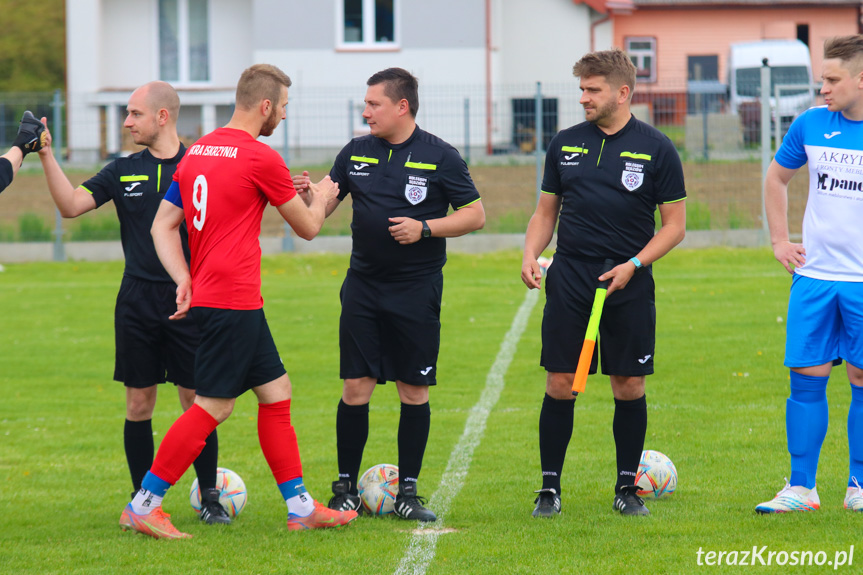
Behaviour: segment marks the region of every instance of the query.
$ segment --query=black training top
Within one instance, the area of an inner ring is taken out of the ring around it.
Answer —
[[[12,181],[14,173],[11,162],[5,158],[0,158],[0,192],[2,192]]]
[[[147,148],[127,157],[119,158],[108,164],[96,175],[85,182],[80,186],[91,193],[98,207],[109,201],[114,200],[121,229],[121,240],[125,255],[125,266],[124,275],[149,281],[174,282],[162,265],[156,253],[150,230],[155,216],[164,195],[171,183],[174,172],[186,150],[181,142],[179,151],[172,159],[156,159]],[[184,252],[188,263],[189,255],[186,228],[184,223],[180,226]]]
[[[585,122],[561,131],[550,141],[541,192],[563,196],[558,228],[557,253],[589,261],[600,261],[606,258],[623,261],[636,255],[653,238],[655,226],[654,213],[658,204],[669,203],[684,199],[686,195],[681,161],[671,141],[664,134],[633,116],[623,129],[609,136],[592,123]]]
[[[424,238],[413,244],[401,245],[389,235],[390,217],[407,217],[417,220],[444,218],[450,206],[459,209],[479,200],[479,194],[471,178],[466,165],[456,149],[441,139],[417,127],[407,141],[397,145],[389,144],[386,140],[370,135],[355,138],[342,149],[335,161],[330,173],[331,178],[340,185],[339,200],[351,193],[353,205],[352,231],[353,243],[350,268],[358,273],[388,280],[412,278],[440,271],[446,261],[446,238]]]

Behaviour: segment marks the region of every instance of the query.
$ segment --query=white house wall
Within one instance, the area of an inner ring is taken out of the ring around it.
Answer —
[[[145,83],[159,78],[158,0],[67,0],[67,102],[71,156],[73,161],[96,162],[102,143],[100,126],[102,108],[109,110],[106,120],[109,128],[121,126],[125,104],[131,91]],[[242,71],[252,63],[253,32],[251,0],[210,0],[210,83],[187,85],[174,83],[183,104],[179,127],[182,134],[200,136],[202,124],[211,130],[224,116],[224,107],[232,103],[237,79]],[[118,151],[116,130],[109,130],[107,148],[111,151]],[[221,105],[220,112],[214,114],[211,105]],[[216,92],[206,97],[201,90]]]
[[[502,33],[497,36],[494,42],[500,53],[502,64],[499,81],[505,84],[541,82],[558,82],[572,78],[571,72],[574,62],[590,49],[590,8],[583,4],[576,4],[570,0],[532,0],[528,1],[505,2],[502,12]]]
[[[253,13],[254,0],[210,0],[210,9],[211,87],[220,90],[235,91],[237,81],[242,71],[254,63],[253,50],[256,43],[253,25]]]
[[[257,62],[275,63],[292,77],[287,134],[299,155],[308,147],[337,148],[365,129],[360,116],[368,76],[390,66],[404,67],[420,78],[419,124],[461,148],[468,143],[477,147],[486,144],[486,0],[398,0],[398,49],[386,51],[338,49],[337,0],[210,0],[211,82],[186,90],[178,85],[183,105],[181,125],[194,124],[199,114],[201,132],[222,124],[228,110],[240,71]],[[586,6],[569,0],[491,0],[492,32],[491,70],[493,146],[512,140],[512,98],[533,98],[537,80],[543,83],[545,96],[558,98],[559,129],[582,119],[575,80],[571,75],[572,64],[590,48],[590,22],[601,17]],[[157,0],[67,0],[68,93],[71,148],[79,155],[94,154],[100,147],[99,108],[92,103],[116,97],[115,106],[124,106],[130,90],[158,76]],[[609,23],[596,26],[596,47],[605,48],[611,38]],[[281,127],[269,140],[274,147],[282,147],[286,139]],[[465,125],[465,100],[472,114]]]
[[[389,67],[403,67],[418,77],[420,86],[419,124],[456,145],[465,141],[464,98],[470,98],[474,111],[484,110],[485,55],[485,0],[441,0],[434,2],[403,0],[399,3],[399,49],[391,51],[357,50],[337,50],[339,26],[337,20],[336,0],[325,0],[313,3],[297,0],[258,0],[255,4],[256,49],[253,60],[277,65],[292,78],[293,86],[290,90],[289,117],[290,144],[301,157],[305,147],[322,148],[339,148],[351,137],[367,132],[360,118],[367,80],[373,73]],[[479,139],[483,121],[478,117],[473,120],[469,129]],[[281,146],[285,138],[280,129],[271,138],[273,146]],[[440,95],[445,88],[450,94]]]
[[[101,0],[103,24],[101,40],[101,61],[99,65],[99,84],[89,88],[97,90],[116,89],[131,90],[158,77],[158,50],[157,1],[151,0],[130,2],[123,0]]]
[[[335,59],[332,52],[323,50],[255,51],[255,60],[277,65],[291,77],[293,84],[289,91],[289,122],[294,146],[301,140],[316,147],[342,146],[348,138],[365,132],[360,116],[368,78],[377,71],[394,66],[403,67],[418,77],[420,85],[420,104],[417,119],[420,125],[454,144],[462,141],[464,132],[463,111],[465,97],[472,97],[471,106],[475,112],[485,108],[483,77],[467,71],[484,69],[484,54],[473,50],[412,49],[394,53],[339,54]],[[478,136],[482,127],[482,119],[476,118],[471,130]],[[458,61],[463,72],[457,75],[447,64]],[[280,145],[285,136],[275,133],[272,138],[275,145]],[[354,103],[353,115],[349,113],[350,102]]]
[[[101,84],[99,71],[102,54],[101,39],[103,30],[101,2],[97,0],[67,0],[66,5],[66,24],[67,28],[66,41],[67,67],[67,107],[68,145],[70,150],[98,149],[100,127],[98,109],[86,105],[87,94],[93,92],[95,87]]]

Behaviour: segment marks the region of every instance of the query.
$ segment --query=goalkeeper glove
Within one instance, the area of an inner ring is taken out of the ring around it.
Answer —
[[[45,144],[47,139],[47,135],[44,124],[29,111],[25,111],[21,120],[16,138],[12,144],[20,149],[24,155],[41,150]]]

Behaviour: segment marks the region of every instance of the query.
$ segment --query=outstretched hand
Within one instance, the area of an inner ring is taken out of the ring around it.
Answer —
[[[41,148],[38,152],[40,156],[46,155],[51,153],[51,146],[53,139],[49,129],[47,127],[47,118],[42,116],[41,121],[45,127],[44,131],[41,137],[43,142]]]
[[[15,139],[13,145],[19,148],[25,156],[31,152],[37,152],[45,146],[47,137],[46,132],[45,119],[39,121],[29,110],[24,112],[21,120],[19,124],[19,128]]]

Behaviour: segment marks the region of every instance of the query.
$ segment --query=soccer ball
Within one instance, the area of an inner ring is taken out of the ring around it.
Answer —
[[[657,499],[665,497],[673,493],[677,486],[678,475],[674,464],[667,456],[660,452],[652,450],[644,450],[639,464],[635,483],[639,486],[638,495],[643,496],[652,496]]]
[[[219,502],[222,506],[232,518],[236,517],[240,513],[247,503],[247,494],[246,487],[241,477],[236,473],[228,469],[219,467],[217,470],[216,486],[220,491],[220,495]],[[201,510],[201,496],[197,477],[191,485],[190,494],[190,504],[198,514]]]
[[[371,515],[385,515],[393,513],[395,501],[398,494],[399,471],[397,466],[389,464],[379,464],[370,468],[363,474],[358,483],[358,491],[364,507]]]
[[[543,277],[547,272],[548,268],[553,262],[553,258],[546,258],[543,256],[538,256],[537,261],[540,266]]]

